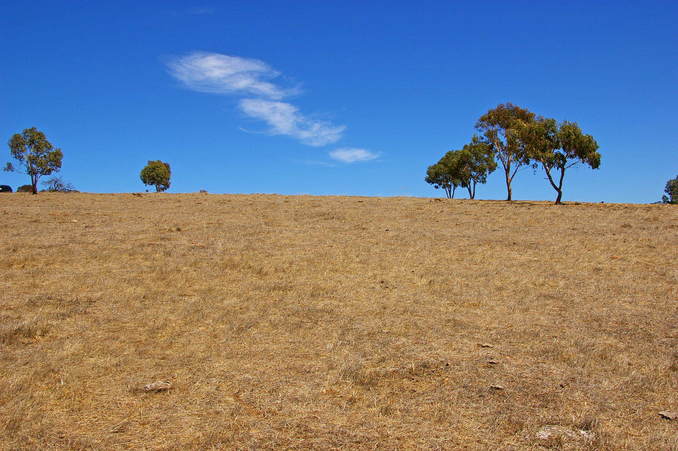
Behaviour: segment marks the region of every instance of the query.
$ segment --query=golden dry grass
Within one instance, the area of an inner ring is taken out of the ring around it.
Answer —
[[[168,195],[0,194],[0,448],[5,449],[467,449],[678,449],[678,422],[659,418],[658,410],[678,410],[678,208],[659,205],[590,204],[555,206],[542,202],[438,201],[429,199],[242,195]],[[594,440],[537,439],[536,432],[546,424],[594,431]],[[170,391],[144,392],[144,384],[171,381]]]

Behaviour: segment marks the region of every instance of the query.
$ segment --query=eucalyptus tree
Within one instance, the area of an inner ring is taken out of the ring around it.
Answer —
[[[10,172],[15,171],[24,173],[30,176],[32,194],[38,194],[37,184],[41,176],[49,175],[60,170],[62,165],[63,154],[61,149],[54,147],[47,139],[44,133],[39,131],[36,127],[26,129],[21,133],[13,134],[8,143],[11,155],[19,163],[19,168],[15,168],[11,162],[7,163],[4,170]]]
[[[444,157],[439,162],[428,167],[425,181],[430,184],[436,189],[441,188],[445,193],[447,198],[454,198],[455,191],[460,184],[460,182],[447,163],[450,161],[443,161]]]
[[[460,150],[450,150],[435,164],[429,167],[427,171],[426,182],[434,185],[434,187],[444,189],[448,198],[453,198],[456,188],[460,186],[467,189],[470,199],[474,199],[477,183],[485,183],[489,174],[496,169],[497,165],[495,161],[491,146],[475,135],[470,143],[466,145]]]
[[[494,155],[501,164],[504,173],[507,192],[507,200],[512,201],[512,182],[518,170],[522,167],[528,165],[530,161],[523,143],[519,135],[521,128],[535,120],[535,114],[525,109],[509,103],[499,105],[479,118],[475,126],[485,142],[489,144]]]
[[[141,170],[140,177],[141,181],[147,186],[154,186],[157,192],[166,191],[170,186],[170,182],[171,172],[169,164],[156,159],[155,161],[148,161],[147,165]]]
[[[545,118],[539,118],[534,121],[525,125],[520,132],[520,138],[534,167],[541,166],[543,169],[550,184],[557,193],[555,204],[560,204],[563,196],[563,184],[566,170],[576,165],[583,164],[595,169],[600,167],[601,155],[597,151],[599,147],[595,139],[590,135],[584,134],[576,122],[565,121],[559,124],[555,119]]]
[[[471,143],[467,144],[460,150],[455,152],[457,176],[461,181],[461,186],[465,187],[468,191],[470,199],[474,199],[476,194],[476,187],[478,183],[486,183],[488,175],[492,173],[497,167],[494,153],[490,144],[482,140],[477,136],[473,136]]]
[[[666,194],[662,196],[662,202],[668,204],[678,204],[678,175],[677,177],[666,182],[664,193]]]

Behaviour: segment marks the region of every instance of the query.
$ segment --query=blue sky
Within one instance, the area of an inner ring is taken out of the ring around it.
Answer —
[[[545,116],[574,121],[597,139],[603,159],[599,171],[581,167],[567,174],[564,200],[620,202],[651,202],[660,199],[665,182],[678,174],[678,32],[678,1],[494,1],[480,2],[424,1],[243,1],[233,2],[127,1],[105,2],[66,0],[1,3],[0,17],[0,139],[35,125],[64,151],[63,178],[88,193],[143,191],[138,173],[149,159],[160,159],[172,165],[172,192],[253,193],[442,196],[423,180],[427,166],[437,161],[447,150],[459,148],[471,138],[477,117],[500,103],[511,102]],[[540,172],[524,169],[513,182],[515,199],[554,199],[555,193]],[[505,199],[503,175],[497,170],[478,191],[478,198]],[[25,175],[0,173],[0,184],[20,185],[28,182]],[[0,150],[0,162],[9,161],[9,150]]]

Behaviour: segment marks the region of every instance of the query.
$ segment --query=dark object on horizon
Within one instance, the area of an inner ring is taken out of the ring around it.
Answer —
[[[18,187],[16,191],[18,193],[32,193],[33,191],[32,185],[22,185]]]
[[[7,185],[0,185],[0,193],[12,193],[13,191],[11,187]]]

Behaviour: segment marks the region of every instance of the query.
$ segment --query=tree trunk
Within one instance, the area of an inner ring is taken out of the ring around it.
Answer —
[[[33,195],[37,195],[38,193],[37,188],[37,184],[38,180],[37,179],[35,176],[31,176],[31,181],[32,193]]]
[[[548,180],[551,185],[557,193],[557,197],[555,201],[555,205],[560,205],[562,197],[562,188],[564,177],[566,167],[559,167],[560,171],[559,183],[556,185],[551,174],[551,168],[547,164],[542,161],[542,164],[546,174]]]
[[[565,167],[562,167],[558,185],[557,190],[558,194],[555,203],[557,205],[561,204],[562,194],[562,189],[565,171]]]
[[[512,191],[511,184],[510,167],[505,167],[505,178],[507,189],[507,201],[512,201]]]

